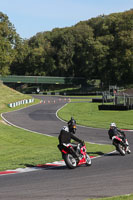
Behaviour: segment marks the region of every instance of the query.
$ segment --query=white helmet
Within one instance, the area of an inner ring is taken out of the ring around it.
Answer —
[[[62,130],[66,130],[64,131],[69,132],[69,130],[67,126],[63,126]]]
[[[111,123],[110,126],[112,127],[116,127],[116,124],[115,123]]]

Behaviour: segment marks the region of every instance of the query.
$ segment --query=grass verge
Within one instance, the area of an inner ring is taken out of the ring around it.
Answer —
[[[35,99],[35,102],[30,104],[24,104],[20,106],[12,108],[10,108],[9,109],[8,104],[11,103],[21,100],[26,99],[31,99],[31,96],[22,94],[16,91],[15,90],[8,87],[2,84],[0,84],[0,114],[4,112],[6,112],[16,110],[20,108],[26,107],[33,104],[39,103],[39,100],[37,99]]]
[[[105,198],[89,199],[85,199],[88,200],[133,200],[133,195],[132,194],[130,195],[118,196]]]
[[[79,124],[90,127],[100,128],[104,128],[108,129],[111,122],[115,122],[119,128],[132,129],[133,129],[133,110],[125,111],[107,111],[101,110],[99,111],[98,107],[99,103],[94,103],[83,102],[79,103],[70,103],[61,110],[58,112],[58,116],[64,120],[66,121],[70,120],[71,116],[73,116],[77,122],[77,124]],[[73,102],[75,101],[74,99]]]
[[[48,162],[52,162],[56,160],[61,160],[61,154],[57,148],[58,140],[58,139],[54,137],[50,137],[34,133],[17,128],[12,126],[8,126],[1,123],[0,124],[0,139],[1,143],[0,148],[0,171],[6,170],[8,169],[12,169],[29,166],[35,166],[38,164],[44,164]],[[87,143],[87,145],[86,143],[88,153],[93,156],[102,155],[107,152],[112,151],[112,146],[110,145],[95,145]]]

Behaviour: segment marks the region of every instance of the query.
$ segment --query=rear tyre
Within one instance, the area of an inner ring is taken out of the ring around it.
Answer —
[[[65,154],[63,157],[66,164],[69,169],[73,169],[77,167],[77,162],[76,158],[72,157],[74,156],[70,154]]]
[[[91,160],[90,156],[87,154],[86,155],[86,166],[91,166],[92,163]]]
[[[125,147],[123,145],[119,144],[118,144],[117,148],[121,155],[124,156],[125,156],[126,151],[125,153]]]

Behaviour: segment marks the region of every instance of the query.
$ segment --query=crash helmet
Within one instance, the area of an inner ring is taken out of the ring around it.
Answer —
[[[69,132],[69,130],[67,126],[63,126],[62,130],[63,130],[67,132]]]
[[[116,127],[116,124],[114,122],[110,124],[110,127]]]

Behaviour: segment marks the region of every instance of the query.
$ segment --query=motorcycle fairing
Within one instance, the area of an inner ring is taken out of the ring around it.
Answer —
[[[121,143],[122,141],[122,139],[117,136],[113,136],[112,139],[113,141],[115,139],[120,141]]]

